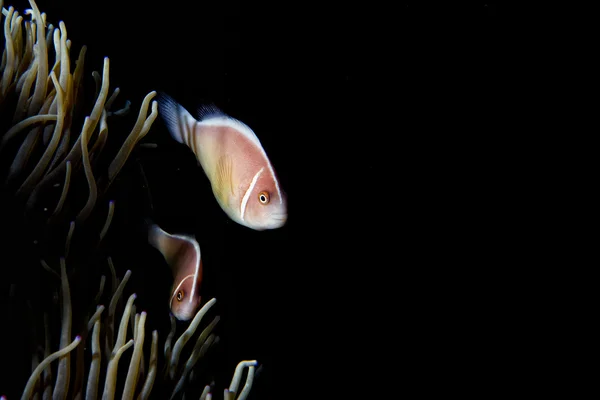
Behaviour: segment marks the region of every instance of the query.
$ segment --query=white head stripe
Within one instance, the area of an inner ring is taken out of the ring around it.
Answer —
[[[240,210],[241,219],[243,222],[244,218],[245,211],[249,197],[260,175],[263,172],[264,168],[263,166],[254,176],[251,182],[242,199]]]
[[[234,129],[238,131],[256,145],[264,159],[275,183],[276,190],[280,200],[280,204],[283,202],[282,197],[277,179],[272,166],[264,149],[258,138],[251,128],[239,120],[226,116],[218,116],[220,117],[215,117],[204,120],[199,123],[200,125],[213,126],[226,126]]]
[[[187,241],[193,245],[196,255],[197,255],[195,260],[194,273],[187,276],[183,278],[173,292],[171,299],[171,301],[185,280],[193,276],[194,280],[189,298],[190,303],[197,288],[198,280],[198,276],[200,267],[201,255],[201,251],[199,245],[197,241],[191,238],[184,235],[170,234],[159,228],[164,235],[181,240]]]
[[[190,300],[190,303],[192,299],[196,290],[198,283],[198,277],[201,259],[201,254],[199,245],[195,239],[192,243],[196,252],[197,256],[196,261],[195,259],[194,278],[194,282],[192,286],[192,289],[189,302]]]
[[[190,274],[182,279],[178,285],[173,291],[172,298],[171,296],[171,301],[172,301],[176,294],[178,292],[184,281],[195,276],[194,274]],[[192,298],[191,294],[190,296],[189,295],[190,299]],[[192,293],[193,291],[195,289],[192,289]],[[193,288],[195,285],[194,283]]]

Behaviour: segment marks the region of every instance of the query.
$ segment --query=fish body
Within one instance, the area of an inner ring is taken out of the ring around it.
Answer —
[[[181,234],[170,234],[161,229],[158,225],[150,222],[148,230],[148,242],[155,248],[160,251],[172,271],[174,280],[169,303],[171,311],[176,318],[180,320],[189,320],[194,316],[201,302],[201,298],[199,290],[202,279],[202,263],[200,247],[195,238],[189,235]]]
[[[210,182],[213,193],[218,203],[223,210],[233,221],[255,230],[275,229],[283,226],[287,219],[287,200],[271,163],[256,134],[244,123],[227,115],[214,106],[201,107],[198,113],[198,119],[193,116],[183,107],[168,95],[161,93],[158,98],[159,112],[172,137],[177,141],[188,146],[195,155]]]

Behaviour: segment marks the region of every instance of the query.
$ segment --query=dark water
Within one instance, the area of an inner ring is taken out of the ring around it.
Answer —
[[[429,307],[431,298],[410,296],[424,285],[422,267],[436,269],[441,255],[427,246],[453,231],[445,221],[457,218],[451,210],[460,187],[463,158],[449,156],[444,150],[459,148],[462,140],[471,143],[471,132],[490,125],[485,121],[491,67],[478,53],[488,54],[491,43],[487,39],[495,5],[476,1],[473,6],[441,7],[405,1],[392,11],[364,5],[302,3],[191,2],[97,1],[39,1],[50,22],[64,21],[74,49],[87,44],[86,70],[101,70],[103,56],[109,56],[111,87],[121,87],[118,103],[130,99],[134,118],[144,96],[151,90],[165,91],[191,110],[208,101],[249,125],[259,137],[289,198],[289,220],[285,228],[258,233],[229,221],[214,199],[208,182],[190,150],[172,140],[159,118],[142,142],[158,144],[156,148],[140,148],[131,156],[113,190],[116,207],[115,222],[121,229],[111,237],[113,259],[120,274],[131,268],[138,310],[147,308],[155,313],[148,321],[151,326],[168,330],[167,299],[171,277],[159,254],[144,242],[140,223],[149,215],[167,231],[195,234],[200,244],[205,267],[204,300],[217,297],[221,343],[213,366],[219,389],[227,386],[237,361],[256,358],[263,367],[253,386],[250,399],[292,398],[304,393],[339,393],[343,390],[371,392],[384,379],[371,376],[375,361],[357,362],[359,357],[392,359],[391,349],[373,350],[384,339],[371,339],[372,330],[381,338],[402,320],[423,321],[417,309]],[[400,298],[404,305],[380,315],[376,313]],[[454,123],[463,113],[477,116],[466,123]],[[469,133],[451,137],[439,134],[459,129]],[[29,7],[25,1],[8,3],[22,10]]]

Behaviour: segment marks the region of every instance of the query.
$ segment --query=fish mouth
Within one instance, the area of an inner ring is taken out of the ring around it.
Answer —
[[[272,214],[270,217],[271,224],[270,224],[272,228],[277,228],[281,227],[285,225],[287,221],[287,214]]]
[[[173,315],[177,320],[182,321],[187,321],[191,319],[192,315],[188,313],[174,313],[172,312]]]
[[[180,311],[176,313],[171,313],[180,321],[188,321],[194,317],[196,313],[195,309],[191,311]]]

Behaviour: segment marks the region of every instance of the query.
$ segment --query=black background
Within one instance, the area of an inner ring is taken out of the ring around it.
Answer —
[[[489,2],[399,3],[392,7],[366,2],[169,2],[125,1],[40,1],[38,5],[50,22],[64,20],[73,48],[87,44],[86,70],[101,70],[103,56],[109,56],[111,87],[121,87],[120,102],[130,99],[134,113],[149,90],[165,91],[191,110],[208,101],[254,128],[273,164],[289,200],[289,224],[277,231],[255,232],[229,221],[212,196],[208,182],[189,149],[172,141],[159,118],[143,141],[159,145],[138,150],[126,168],[122,184],[120,220],[127,228],[117,234],[117,242],[139,241],[139,220],[149,215],[166,230],[195,234],[201,245],[205,268],[205,300],[217,296],[221,318],[224,376],[242,359],[258,359],[263,366],[250,398],[268,399],[282,393],[294,395],[364,391],[395,390],[376,370],[423,379],[449,361],[443,355],[453,331],[448,324],[459,327],[465,307],[476,308],[465,293],[461,276],[470,276],[473,251],[466,242],[481,221],[476,217],[493,194],[487,188],[489,157],[494,154],[494,87],[497,81],[495,5]],[[140,307],[164,307],[171,276],[154,250],[140,243],[133,255],[124,244],[120,259],[134,270]],[[146,177],[149,191],[138,183],[140,165]],[[400,367],[393,349],[398,346],[406,362]],[[9,3],[21,10],[29,7],[25,1]]]

